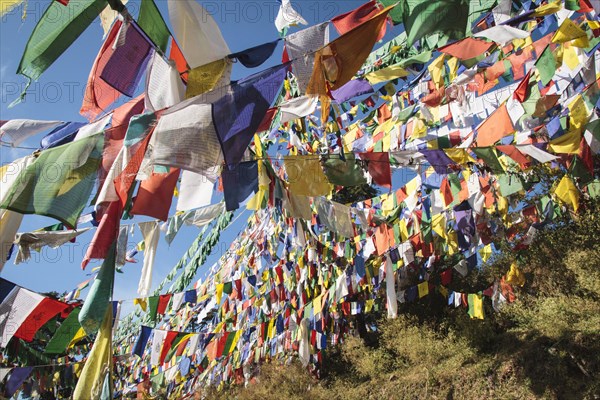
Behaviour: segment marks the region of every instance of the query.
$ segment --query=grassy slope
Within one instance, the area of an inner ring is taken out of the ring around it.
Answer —
[[[527,284],[517,291],[518,300],[495,314],[486,299],[486,320],[469,320],[465,309],[451,309],[445,306],[443,297],[431,295],[417,303],[404,306],[399,319],[379,321],[380,332],[367,347],[359,337],[348,337],[343,345],[330,351],[324,365],[325,376],[318,382],[297,364],[283,365],[275,363],[263,365],[257,382],[246,389],[238,387],[204,394],[208,398],[275,399],[430,399],[505,399],[550,398],[563,399],[600,398],[600,218],[597,205],[583,215],[580,220],[546,232],[539,236],[521,260],[522,269],[527,275]],[[507,252],[494,260],[493,265],[465,282],[457,282],[466,291],[507,269],[514,254]]]

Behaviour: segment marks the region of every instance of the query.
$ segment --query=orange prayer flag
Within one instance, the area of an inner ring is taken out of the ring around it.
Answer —
[[[477,146],[489,146],[506,136],[514,132],[514,128],[513,126],[505,104],[503,104],[490,115],[477,129],[477,136],[476,140]]]
[[[173,196],[173,193],[179,177],[180,170],[176,168],[172,168],[168,173],[154,173],[141,183],[137,194],[133,201],[133,206],[129,213],[132,215],[143,215],[152,217],[163,221],[167,220]]]
[[[495,147],[500,151],[505,154],[519,164],[521,169],[525,169],[529,167],[531,163],[529,159],[524,155],[518,151],[517,147],[513,145],[499,145]]]
[[[330,90],[338,89],[353,78],[355,74],[361,67],[371,51],[386,20],[388,14],[392,7],[387,7],[370,19],[339,37],[316,52],[312,75],[306,90],[307,95],[317,95],[326,96]]]
[[[457,42],[445,46],[439,49],[439,51],[462,60],[470,59],[482,55],[491,48],[494,44],[484,40],[468,37]]]
[[[170,60],[174,61],[177,69],[180,74],[183,81],[187,82],[188,76],[189,67],[185,58],[181,50],[174,39],[173,37],[171,40],[171,48],[169,56]]]

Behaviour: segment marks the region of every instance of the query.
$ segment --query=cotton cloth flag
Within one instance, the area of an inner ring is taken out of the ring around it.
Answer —
[[[422,38],[437,32],[441,32],[454,39],[462,39],[465,35],[467,24],[469,17],[469,2],[465,0],[447,0],[423,3],[421,0],[406,0],[403,4],[403,20],[406,32],[408,33],[407,42],[410,45]]]
[[[21,325],[31,313],[45,298],[41,295],[20,287],[14,287],[0,305],[0,348],[5,348],[8,344]]]
[[[322,196],[327,195],[331,192],[332,187],[322,170],[319,160],[312,156],[289,156],[284,158],[284,163],[289,185],[290,192],[295,195],[314,196]]]
[[[302,96],[284,102],[279,105],[279,109],[281,113],[280,124],[283,124],[290,121],[312,114],[316,109],[318,101],[318,98],[314,97]]]
[[[12,369],[9,377],[6,383],[5,390],[3,394],[7,398],[11,398],[16,391],[21,387],[23,383],[30,375],[34,367],[17,367]]]
[[[47,216],[57,219],[70,227],[74,227],[83,209],[86,205],[94,185],[95,178],[101,159],[103,139],[102,135],[97,135],[41,152],[37,159],[23,171],[18,180],[9,190],[0,207],[24,214],[34,214]],[[48,171],[55,171],[55,175],[51,176]]]
[[[133,97],[146,66],[152,49],[152,45],[140,30],[136,23],[126,23],[122,24],[118,36],[111,50],[110,56],[103,68],[99,71],[99,77],[110,86],[129,97]]]
[[[477,293],[478,294],[468,294],[468,313],[471,319],[484,319],[483,304],[483,298],[481,294]]]
[[[394,274],[392,262],[388,253],[385,258],[386,287],[387,309],[387,318],[397,318],[397,302],[395,280],[395,274]]]
[[[492,41],[497,43],[503,46],[516,39],[525,39],[530,36],[530,32],[518,29],[513,27],[509,25],[497,25],[473,34],[473,37],[480,38],[485,38]]]
[[[26,76],[30,80],[37,80],[42,73],[75,41],[100,13],[106,5],[106,0],[84,0],[80,1],[74,1],[65,6],[53,0],[39,20],[28,41],[16,73]],[[22,93],[18,101],[23,100],[25,93]]]
[[[491,48],[493,44],[484,40],[468,37],[457,42],[439,48],[439,51],[443,53],[448,54],[461,60],[465,60],[473,58],[483,54]]]
[[[9,253],[22,220],[24,214],[4,209],[0,209],[0,272],[1,272],[8,258]],[[10,190],[27,166],[34,161],[34,156],[28,156],[16,160],[10,163],[0,167],[0,203],[4,202],[5,198],[10,192]]]
[[[556,70],[556,60],[554,55],[550,48],[549,44],[543,51],[536,62],[535,65],[539,73],[540,79],[544,86],[548,85],[552,79]]]
[[[16,264],[29,260],[31,256],[31,250],[40,251],[43,247],[48,246],[52,248],[57,248],[91,229],[92,228],[86,228],[75,231],[76,230],[54,231],[38,231],[23,233],[18,233],[15,237],[15,243],[18,247],[18,251],[15,263]]]
[[[9,120],[0,126],[0,140],[4,143],[14,146],[18,146],[25,140],[44,131],[55,128],[63,122],[59,121],[48,121],[21,119],[12,119],[14,120]]]
[[[153,172],[149,177],[141,182],[136,196],[133,201],[133,205],[130,211],[130,215],[146,215],[163,221],[167,220],[169,211],[178,179],[180,174],[180,170],[172,167],[168,173],[157,173]]]
[[[107,307],[103,312],[103,319],[97,336],[91,351],[88,356],[76,386],[73,392],[73,399],[112,399],[112,316],[112,307]]]
[[[382,10],[369,20],[336,39],[315,53],[315,61],[313,71],[306,90],[306,95],[327,95],[328,91],[338,89],[352,79],[369,55],[386,20],[390,7]]]
[[[111,56],[114,51],[113,47],[118,39],[123,23],[119,20],[113,25],[100,50],[90,71],[84,95],[80,114],[92,121],[103,112],[122,95],[119,91],[100,78],[102,72],[109,61]]]
[[[116,244],[113,243],[96,277],[93,282],[80,312],[78,319],[82,327],[88,335],[96,333],[100,327],[106,311],[108,309],[112,312],[112,307],[109,306],[112,296],[115,270]]]
[[[570,206],[577,212],[579,205],[579,191],[570,178],[566,174],[560,181],[556,188],[555,187],[554,193],[561,201]]]
[[[233,84],[228,92],[213,104],[212,113],[214,124],[221,146],[226,164],[231,167],[239,163],[251,140],[271,104],[279,93],[286,75],[288,64],[282,64],[242,79]]]
[[[152,332],[152,328],[147,326],[141,326],[140,336],[138,338],[134,346],[132,353],[137,355],[141,358],[143,356],[146,345],[149,339]]]
[[[138,287],[138,293],[140,297],[147,297],[150,291],[152,280],[152,274],[155,256],[160,235],[159,223],[155,220],[150,222],[145,222],[138,225],[142,233],[144,240],[144,262]]]
[[[290,0],[278,0],[281,4],[277,15],[274,22],[277,29],[280,34],[285,35],[285,33],[290,26],[296,26],[300,24],[307,25],[308,23],[293,7]]]
[[[270,58],[280,40],[279,38],[278,40],[266,43],[256,46],[250,48],[236,53],[230,54],[228,57],[232,59],[236,59],[238,61],[247,68],[254,68],[260,66]]]
[[[232,63],[230,59],[225,58],[207,64],[196,67],[190,70],[188,76],[188,80],[185,95],[186,98],[190,98],[214,90],[225,90],[225,86],[229,86],[232,69]]]
[[[179,189],[179,194],[176,209],[178,211],[186,211],[210,205],[214,186],[217,178],[218,177],[211,173],[205,175],[196,173],[189,171],[183,171]]]
[[[60,354],[65,352],[69,344],[73,339],[81,327],[78,318],[81,308],[77,307],[71,311],[65,320],[61,324],[54,334],[44,350],[44,353],[49,354]]]
[[[148,36],[155,45],[165,54],[170,36],[169,30],[161,14],[153,0],[142,0],[141,2],[140,11],[137,22],[140,27]]]
[[[152,155],[153,164],[177,168],[202,174],[220,164],[222,160],[222,153],[211,114],[211,105],[196,103],[194,99],[190,99],[166,111],[159,120],[153,134],[152,143],[153,148]],[[227,118],[232,119],[231,114],[227,114]]]
[[[107,4],[103,11],[100,14],[100,21],[104,34],[104,38],[108,34],[112,25],[115,20],[119,15],[118,11],[113,9],[110,4]],[[128,0],[121,0],[124,6],[127,4]],[[68,3],[69,0],[57,0],[60,1],[65,1]]]
[[[514,128],[507,110],[506,104],[503,104],[492,113],[477,129],[476,145],[482,147],[491,146],[504,137],[514,132]]]
[[[225,58],[230,52],[229,48],[223,37],[217,24],[211,15],[195,0],[168,0],[169,19],[173,28],[174,35],[185,58],[190,67],[193,68],[203,65]]]
[[[157,329],[153,329],[153,334],[151,352],[150,363],[152,366],[159,365],[161,352],[162,352],[163,345],[167,337],[169,331]]]
[[[321,48],[329,42],[329,23],[325,22],[302,30],[289,35],[285,39],[285,48],[292,63],[292,69],[298,84],[299,90],[304,93],[312,75],[314,63],[314,52]]]
[[[15,337],[22,339],[28,342],[31,342],[40,328],[46,324],[50,319],[63,312],[69,308],[69,304],[46,297],[45,297],[26,318],[14,334]]]
[[[244,201],[249,195],[258,191],[258,185],[259,181],[257,161],[241,162],[232,169],[226,168],[222,171],[221,179],[222,179],[226,208],[228,212],[239,208],[240,203]]]
[[[372,0],[349,12],[336,16],[331,21],[340,35],[344,34],[375,16],[380,10],[377,1]],[[377,41],[381,40],[385,34],[386,26],[384,23],[377,39]]]

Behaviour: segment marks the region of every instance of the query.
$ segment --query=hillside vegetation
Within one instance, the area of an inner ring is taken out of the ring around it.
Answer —
[[[392,320],[381,318],[377,323],[377,331],[366,337],[347,336],[343,344],[328,351],[324,361],[320,379],[315,378],[295,361],[285,364],[276,361],[262,365],[256,381],[246,388],[240,386],[198,393],[199,398],[277,399],[530,399],[537,398],[560,399],[600,399],[600,221],[598,204],[587,204],[588,209],[575,220],[558,223],[542,232],[528,249],[519,253],[519,264],[526,277],[526,285],[516,290],[517,301],[504,305],[500,312],[494,312],[486,299],[484,320],[470,320],[464,308],[449,308],[441,295],[432,294],[414,303],[401,305],[399,318]],[[453,283],[453,290],[481,290],[507,270],[517,253],[507,249],[496,256],[478,273],[474,273],[465,280]]]

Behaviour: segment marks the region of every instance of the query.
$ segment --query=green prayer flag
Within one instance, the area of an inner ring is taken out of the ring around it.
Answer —
[[[578,183],[582,186],[586,185],[594,180],[594,178],[583,162],[577,155],[573,155],[573,161],[569,169],[569,173],[574,177],[579,179]]]
[[[600,180],[595,180],[586,186],[589,194],[591,198],[596,198],[600,197]]]
[[[67,347],[78,331],[81,327],[78,318],[81,308],[79,307],[73,309],[66,319],[62,323],[45,348],[44,353],[49,354],[59,354],[64,353]]]
[[[498,182],[500,186],[500,192],[503,197],[507,197],[522,190],[523,190],[523,184],[520,177],[517,175],[512,175],[504,174],[498,176]]]
[[[115,270],[116,246],[116,240],[111,246],[98,274],[95,278],[78,317],[80,324],[88,335],[96,333],[99,329],[107,309],[111,304]]]
[[[231,353],[232,349],[232,345],[236,336],[236,332],[229,332],[226,340],[225,343],[223,351],[223,355],[227,355]]]
[[[225,282],[223,286],[223,293],[230,295],[232,292],[233,286],[231,281],[227,281],[229,282]]]
[[[101,12],[107,5],[107,0],[79,0],[69,2],[66,6],[57,1],[52,1],[35,27],[28,41],[16,73],[27,76],[30,81],[36,79],[76,40]],[[20,101],[24,98],[23,92]]]
[[[551,50],[549,44],[544,50],[536,62],[535,65],[539,73],[541,81],[544,86],[548,85],[555,73],[556,69],[556,60]]]
[[[396,6],[390,11],[388,15],[392,20],[395,26],[396,25],[401,24],[403,21],[403,5],[401,1],[399,4],[397,0],[380,0],[379,2],[385,7],[396,4]]]
[[[580,9],[579,0],[565,0],[565,8],[568,10],[574,11],[578,11]]]
[[[362,169],[356,159],[353,153],[345,154],[345,161],[335,156],[326,158],[323,163],[324,168],[324,172],[329,182],[335,185],[348,186],[358,186],[367,183],[367,182]]]
[[[34,214],[47,216],[58,220],[70,227],[75,227],[77,220],[88,201],[96,179],[97,171],[101,162],[103,146],[103,135],[99,134],[41,152],[38,158],[25,169],[11,188],[0,207],[23,214]]]
[[[148,298],[149,307],[148,314],[151,321],[155,321],[156,320],[158,305],[159,300],[159,296],[153,296]]]
[[[498,159],[497,154],[495,149],[490,147],[476,147],[472,148],[477,157],[483,160],[487,166],[491,169],[493,173],[498,174],[502,174],[505,172],[503,168]]]
[[[404,0],[402,5],[403,13],[403,20],[405,29],[408,33],[408,44],[411,45],[420,39],[436,32],[444,32],[449,38],[456,39],[460,39],[464,38],[469,17],[469,2],[466,0],[442,0],[426,2],[419,0]]]
[[[170,33],[166,24],[156,5],[153,0],[142,0],[140,12],[138,18],[138,24],[146,34],[147,34],[154,44],[164,52],[166,52]]]

